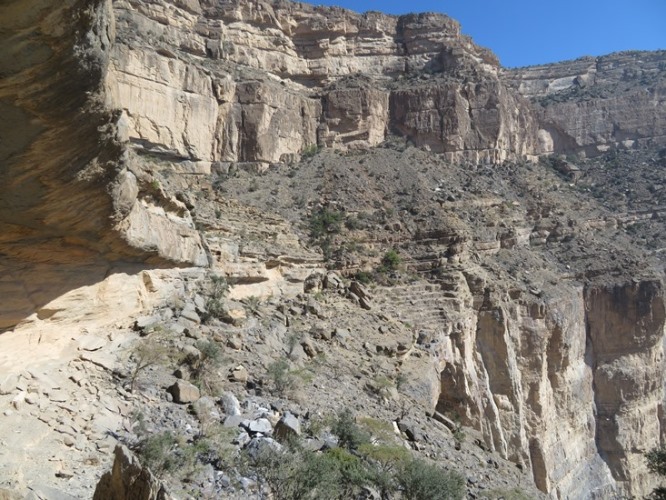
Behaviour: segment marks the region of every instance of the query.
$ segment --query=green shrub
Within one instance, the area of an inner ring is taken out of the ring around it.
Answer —
[[[443,470],[422,460],[413,459],[405,463],[397,475],[397,479],[403,493],[404,498],[410,500],[452,500],[464,498],[465,490],[465,482],[463,477],[457,473]]]
[[[361,229],[363,225],[361,221],[356,217],[350,217],[345,220],[345,227],[350,230],[356,230]]]
[[[662,448],[655,448],[646,453],[647,464],[649,471],[657,474],[661,476],[666,476],[666,448],[660,447]],[[666,487],[661,486],[654,489],[648,498],[655,500],[666,500]]]
[[[360,445],[370,442],[370,435],[358,426],[352,414],[349,410],[345,410],[337,414],[337,418],[333,424],[331,430],[338,438],[339,446],[351,450],[356,450]]]
[[[151,338],[149,339],[143,339],[134,345],[131,355],[134,365],[130,373],[130,392],[134,392],[139,376],[148,368],[152,366],[164,363],[168,360],[168,352],[165,346],[160,343],[159,339]]]
[[[321,149],[318,145],[314,144],[305,147],[301,153],[301,158],[304,159],[308,159],[313,157],[318,153],[322,150]]]
[[[390,249],[383,257],[381,263],[381,269],[384,271],[392,271],[398,269],[398,268],[402,262],[402,259],[395,249]]]
[[[222,350],[219,344],[216,341],[198,340],[195,345],[201,354],[199,359],[193,360],[189,362],[193,379],[206,394],[215,395],[220,383],[218,371],[223,359]]]
[[[359,453],[365,457],[377,463],[386,472],[394,471],[411,459],[410,453],[404,446],[396,445],[380,445],[364,444],[359,447]]]
[[[365,285],[369,284],[373,281],[373,277],[372,273],[370,273],[363,271],[359,271],[354,275],[354,279],[360,283]]]
[[[297,384],[297,378],[290,372],[288,360],[279,360],[270,364],[267,369],[267,375],[277,393],[283,394],[296,388]]]
[[[343,218],[342,213],[323,208],[311,215],[309,222],[310,235],[314,241],[322,237],[340,232]]]
[[[257,314],[259,312],[259,308],[261,303],[260,297],[252,295],[244,299],[244,303],[248,311],[253,314]]]
[[[141,440],[135,450],[145,464],[154,472],[158,474],[175,470],[182,465],[181,461],[175,451],[179,442],[178,438],[171,432],[167,431],[149,436]]]
[[[268,485],[275,499],[280,500],[305,499],[344,499],[355,498],[360,492],[363,486],[377,484],[377,471],[371,465],[344,449],[336,447],[323,452],[310,452],[293,445],[282,453],[266,446],[250,464],[257,473],[261,481]]]
[[[361,428],[366,430],[375,438],[385,441],[391,441],[395,436],[393,425],[391,422],[370,417],[362,417],[358,420]]]
[[[206,311],[202,319],[205,323],[211,318],[221,319],[225,315],[226,309],[224,300],[228,292],[229,286],[225,277],[215,275],[211,275],[210,280],[208,296],[205,305]]]

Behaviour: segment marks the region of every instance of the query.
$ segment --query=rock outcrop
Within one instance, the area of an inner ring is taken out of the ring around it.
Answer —
[[[152,183],[150,175],[136,158],[128,153],[118,134],[118,112],[103,105],[102,86],[115,36],[113,12],[109,1],[82,2],[69,1],[60,3],[11,2],[1,7],[1,19],[3,54],[0,61],[3,77],[0,87],[0,108],[6,118],[0,126],[2,141],[0,148],[0,224],[2,239],[0,294],[11,299],[0,304],[0,328],[12,326],[69,289],[94,282],[132,262],[147,265],[163,265],[168,262],[183,265],[204,265],[207,260],[198,234],[187,211]]]
[[[536,108],[540,125],[539,137],[541,153],[583,153],[589,156],[595,156],[612,149],[633,149],[643,147],[663,147],[666,143],[666,51],[650,52],[623,52],[595,58],[588,57],[566,62],[503,71],[504,79],[525,96],[531,98]]]
[[[114,453],[115,457],[112,471],[105,474],[98,483],[93,496],[93,500],[169,500],[173,498],[154,476],[148,468],[142,466],[132,452],[124,446],[117,446]]]
[[[482,430],[487,445],[504,456],[531,469],[537,487],[560,498],[606,498],[610,495],[640,495],[649,490],[650,482],[643,452],[657,444],[660,434],[663,378],[664,291],[660,282],[643,281],[603,286],[575,287],[561,286],[560,294],[544,302],[531,300],[507,300],[494,296],[479,297],[469,292],[442,352],[441,388],[436,409],[442,413],[457,416],[466,424]],[[461,290],[468,289],[465,281],[461,281]],[[473,313],[475,301],[481,307]]]

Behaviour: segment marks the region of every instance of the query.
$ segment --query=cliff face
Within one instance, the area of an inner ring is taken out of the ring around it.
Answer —
[[[466,423],[482,430],[488,446],[507,458],[530,468],[538,488],[560,498],[607,498],[614,495],[641,495],[650,490],[651,482],[643,453],[657,442],[661,433],[660,412],[663,396],[663,369],[664,293],[660,282],[643,281],[634,283],[585,287],[561,285],[558,294],[542,302],[494,297],[473,297],[482,304],[475,310],[471,294],[460,315],[458,326],[447,334],[448,340],[441,354],[441,389],[436,407],[443,413],[457,415]]]
[[[171,204],[159,189],[151,189],[150,178],[133,159],[117,136],[117,111],[103,106],[102,86],[115,34],[111,2],[70,2],[10,2],[2,6],[3,79],[0,83],[0,108],[6,118],[0,126],[3,139],[0,151],[0,219],[2,247],[0,293],[7,298],[0,306],[0,328],[13,325],[68,289],[95,282],[127,262],[157,264],[169,262],[200,265],[207,263],[199,237],[186,210]]]
[[[205,170],[214,162],[261,162],[266,164],[287,160],[316,145],[344,149],[374,146],[382,142],[390,130],[407,136],[416,143],[459,159],[466,157],[481,161],[496,161],[531,154],[536,142],[536,127],[525,102],[499,80],[496,57],[461,34],[458,23],[441,15],[428,14],[394,17],[373,13],[361,15],[340,9],[324,9],[292,2],[227,2],[153,3],[118,1],[114,5],[119,30],[107,83],[110,106],[123,109],[123,123],[127,124],[127,140],[152,152],[198,163]],[[470,76],[476,77],[473,84],[463,83]]]
[[[594,156],[612,149],[634,149],[644,147],[663,147],[666,143],[666,51],[651,52],[628,52],[593,58],[589,57],[567,62],[504,71],[503,76],[508,83],[534,102],[540,126],[539,137],[540,153],[583,153],[589,156]]]
[[[399,247],[410,273],[400,287],[377,287],[387,298],[359,328],[375,328],[380,319],[403,336],[395,369],[410,373],[409,401],[458,419],[479,432],[479,444],[530,471],[539,489],[555,498],[592,498],[646,494],[652,486],[642,454],[662,439],[664,298],[662,275],[627,233],[633,214],[616,215],[583,198],[579,188],[547,167],[521,162],[542,153],[583,153],[591,157],[608,150],[662,147],[666,136],[665,53],[629,53],[515,70],[502,70],[492,53],[475,45],[452,19],[434,13],[396,17],[281,1],[166,0],[14,1],[0,7],[1,66],[0,110],[7,119],[0,122],[0,330],[26,319],[55,320],[62,309],[52,300],[97,282],[124,312],[169,302],[169,322],[182,296],[197,294],[186,275],[180,288],[160,290],[142,270],[149,267],[211,265],[232,284],[228,299],[296,297],[321,269],[323,257],[307,248],[304,231],[324,209],[344,215],[349,238],[323,250],[329,267],[351,276],[377,268],[382,253]],[[300,335],[317,308],[310,300],[302,308],[273,304],[283,334],[295,315]],[[80,299],[96,304],[105,292],[96,288],[64,300],[72,311]],[[283,355],[258,327],[264,356]],[[340,227],[326,228],[326,244],[333,245]],[[234,302],[232,320],[242,323],[244,307]],[[662,211],[645,210],[635,217],[660,219]],[[372,356],[387,352],[356,341]],[[189,321],[200,320],[192,301]]]

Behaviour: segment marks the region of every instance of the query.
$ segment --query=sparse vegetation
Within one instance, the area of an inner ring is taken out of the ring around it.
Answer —
[[[384,272],[397,270],[402,262],[402,259],[398,253],[395,249],[391,249],[386,252],[382,259],[381,264],[380,271]]]
[[[436,499],[456,499],[463,498],[465,490],[465,486],[463,477],[456,473],[443,470],[422,460],[413,459],[405,463],[399,471],[397,480],[401,487],[404,499],[413,500]]]
[[[301,153],[301,158],[304,159],[309,159],[313,157],[318,154],[321,150],[321,148],[316,144],[312,144],[310,145],[305,147]]]
[[[327,236],[331,234],[336,234],[340,232],[342,226],[343,216],[341,212],[334,211],[327,208],[323,208],[318,211],[313,213],[309,221],[310,236],[314,240]]]
[[[261,301],[259,297],[253,295],[245,298],[244,303],[248,311],[253,314],[258,314]]]
[[[206,311],[201,320],[205,322],[213,318],[218,319],[222,318],[225,314],[226,310],[224,300],[228,292],[229,286],[226,278],[216,275],[211,275],[210,279],[208,295],[205,306]]]
[[[370,435],[357,424],[352,414],[349,410],[344,410],[339,413],[331,428],[332,432],[338,436],[340,446],[348,450],[356,450],[360,445],[370,442]]]
[[[130,392],[134,392],[139,377],[144,371],[150,367],[161,364],[166,362],[168,358],[168,352],[166,347],[161,343],[159,339],[153,338],[148,339],[143,339],[137,342],[134,347],[131,354],[131,359],[135,362],[131,370],[129,379],[130,381]]]
[[[647,465],[650,472],[655,473],[662,477],[666,476],[666,448],[663,447],[659,448],[655,448],[649,451],[646,455]],[[649,498],[656,500],[666,500],[666,487],[660,486],[653,490]]]
[[[175,450],[179,443],[178,437],[168,430],[160,433],[151,435],[144,438],[140,441],[135,450],[147,466],[154,472],[158,474],[174,471],[182,464],[180,458]]]
[[[297,379],[293,373],[290,370],[289,362],[285,360],[277,360],[270,364],[267,369],[267,375],[273,387],[277,393],[282,395],[291,390],[295,389],[297,385]]]
[[[189,361],[192,372],[192,379],[199,385],[201,390],[205,393],[213,395],[219,392],[220,378],[217,372],[222,362],[222,350],[217,342],[210,340],[198,340],[195,345],[200,353],[200,358]]]
[[[257,474],[259,481],[270,489],[276,499],[306,498],[337,499],[355,498],[364,488],[374,488],[386,499],[399,490],[404,498],[416,500],[452,500],[462,498],[464,491],[464,480],[459,474],[442,470],[424,461],[413,459],[407,449],[396,444],[370,444],[370,435],[361,429],[350,412],[346,410],[339,413],[331,425],[331,430],[338,438],[339,446],[330,448],[322,452],[313,452],[304,449],[298,441],[293,441],[280,451],[268,445],[259,450],[255,457],[247,457],[246,462]]]

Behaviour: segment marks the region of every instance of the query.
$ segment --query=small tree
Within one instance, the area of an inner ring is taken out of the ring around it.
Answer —
[[[224,300],[228,291],[229,285],[225,277],[215,275],[211,275],[211,282],[208,296],[205,303],[206,313],[203,318],[205,322],[210,318],[221,318],[225,312],[225,305]]]
[[[398,268],[402,262],[402,259],[395,249],[391,249],[385,253],[382,259],[382,270],[387,271],[392,271],[398,269]]]
[[[134,347],[131,356],[134,361],[134,365],[131,371],[130,378],[130,392],[134,392],[139,375],[148,368],[152,366],[167,362],[168,356],[167,349],[160,343],[158,339],[152,338],[150,340],[144,339],[138,342]]]
[[[351,412],[346,409],[338,414],[337,418],[332,427],[331,430],[338,438],[340,447],[350,450],[355,450],[361,445],[370,441],[370,436],[362,429],[358,426]]]
[[[660,475],[661,476],[666,476],[666,448],[660,447],[662,448],[655,448],[649,451],[646,455],[648,469],[652,472]],[[662,486],[655,488],[650,497],[651,498],[657,500],[666,500],[666,487]]]
[[[398,481],[402,488],[404,498],[410,500],[433,499],[451,500],[462,499],[465,493],[465,483],[464,479],[461,475],[454,472],[443,470],[422,460],[415,459],[406,462],[403,468],[398,474]]]

